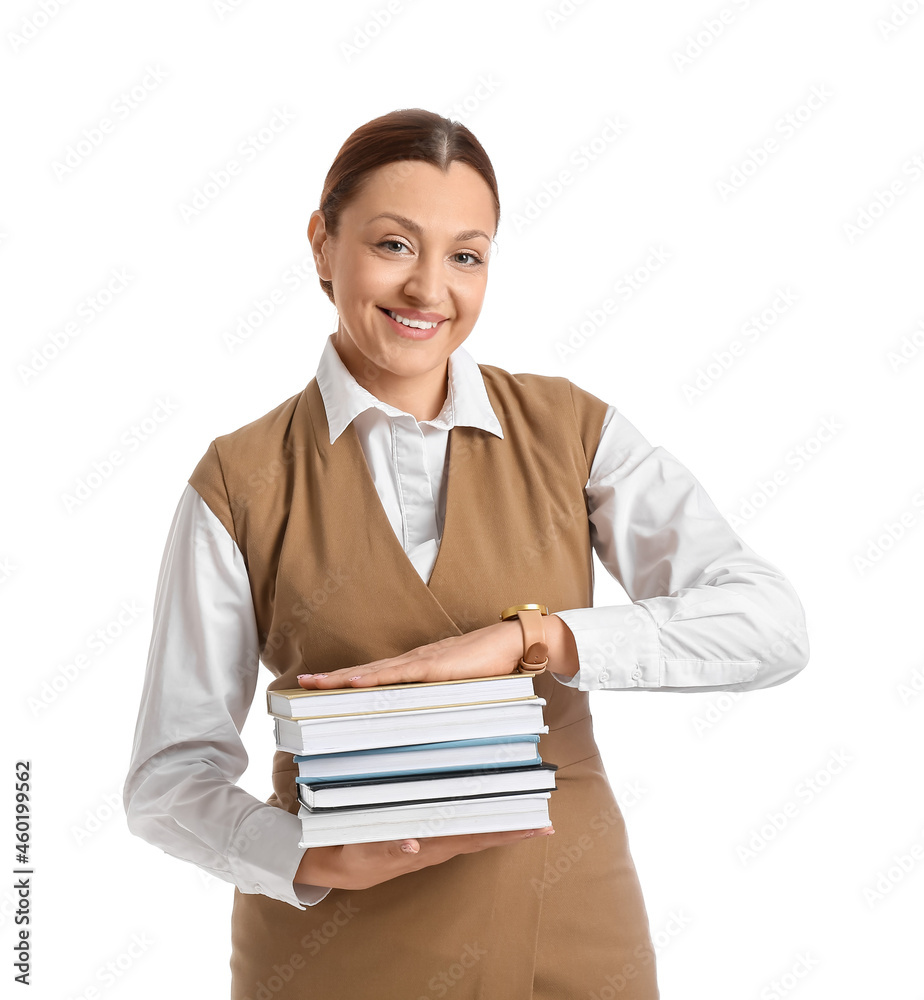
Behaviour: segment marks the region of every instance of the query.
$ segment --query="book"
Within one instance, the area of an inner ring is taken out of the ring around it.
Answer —
[[[409,682],[375,686],[370,688],[340,688],[321,690],[310,690],[299,687],[267,691],[267,709],[271,715],[288,718],[313,718],[367,712],[404,711],[427,707],[447,707],[456,705],[518,699],[534,696],[533,678],[527,675],[507,674],[477,678],[470,678],[439,682]]]
[[[455,739],[544,733],[548,731],[542,720],[542,708],[546,700],[533,696],[527,699],[441,708],[335,716],[328,718],[298,720],[274,717],[277,750],[299,755],[338,752],[386,746],[396,746]]]
[[[303,827],[299,848],[397,840],[410,837],[419,838],[524,829],[538,829],[549,825],[548,801],[551,791],[541,793],[395,805],[349,810],[310,811],[301,804],[297,813]]]
[[[434,801],[450,798],[454,800],[554,790],[557,765],[543,763],[533,766],[498,769],[473,769],[456,773],[433,773],[413,776],[395,775],[389,777],[334,782],[302,783],[297,784],[299,800],[310,810],[339,810],[355,807]]]
[[[382,777],[398,773],[407,775],[489,767],[503,768],[517,764],[527,765],[541,763],[538,749],[539,734],[523,734],[511,736],[485,737],[392,747],[382,747],[337,753],[293,756],[298,768],[297,783]]]

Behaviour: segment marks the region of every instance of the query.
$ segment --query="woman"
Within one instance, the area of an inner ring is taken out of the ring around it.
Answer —
[[[418,108],[384,115],[354,131],[337,155],[307,229],[322,287],[339,310],[338,326],[325,345],[315,379],[262,418],[214,440],[191,476],[172,524],[158,584],[153,635],[125,800],[131,831],[234,884],[231,967],[234,999],[268,997],[487,998],[659,997],[649,923],[622,820],[593,737],[589,690],[748,690],[782,683],[807,661],[803,609],[787,579],[736,536],[690,473],[662,448],[655,448],[613,407],[563,378],[512,374],[474,361],[462,346],[480,314],[500,210],[494,173],[483,148],[465,127]],[[360,686],[510,673],[524,658],[549,665],[533,682],[547,704],[540,756],[558,766],[550,810],[555,828],[300,850],[292,754],[275,754],[272,794],[264,804],[235,785],[248,760],[238,736],[254,696],[260,658],[274,676],[267,689]],[[593,609],[592,547],[635,603]],[[542,643],[517,619],[499,620],[501,610],[523,602],[547,605]]]

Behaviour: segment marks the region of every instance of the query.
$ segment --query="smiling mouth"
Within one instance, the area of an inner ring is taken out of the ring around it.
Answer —
[[[411,329],[416,329],[425,331],[434,329],[440,325],[444,320],[434,322],[412,319],[405,317],[398,313],[383,307],[377,307],[396,322]]]

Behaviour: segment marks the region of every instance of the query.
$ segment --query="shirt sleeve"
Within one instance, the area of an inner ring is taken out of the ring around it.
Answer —
[[[583,690],[611,689],[698,692],[709,690],[743,691],[774,686],[789,680],[807,664],[809,651],[804,609],[791,584],[775,566],[758,555],[737,535],[689,470],[661,446],[653,447],[621,413],[609,406],[585,490],[593,547],[605,568],[622,586],[633,603],[556,612],[574,633],[580,667],[574,677],[552,673],[561,684]]]
[[[130,765],[122,792],[129,830],[173,856],[192,863],[248,893],[262,893],[302,909],[322,901],[331,889],[293,882],[305,850],[298,847],[302,826],[297,816],[257,799],[236,784],[249,762],[240,735],[254,697],[259,665],[257,629],[246,568],[239,547],[192,486],[187,485],[175,512],[162,559],[155,597],[152,633]]]

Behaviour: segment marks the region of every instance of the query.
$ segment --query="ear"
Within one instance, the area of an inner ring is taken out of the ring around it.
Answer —
[[[329,238],[324,217],[320,210],[315,210],[310,217],[307,233],[311,245],[317,272],[320,278],[324,280],[331,280],[331,276],[327,252],[327,243]]]

